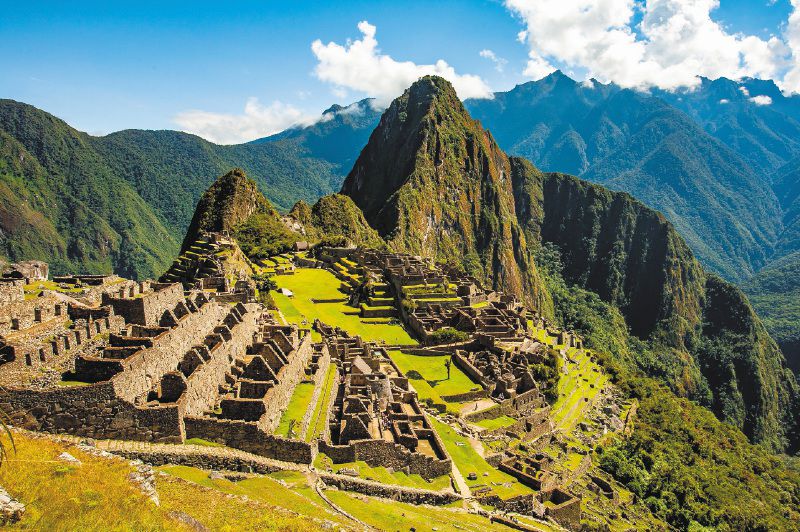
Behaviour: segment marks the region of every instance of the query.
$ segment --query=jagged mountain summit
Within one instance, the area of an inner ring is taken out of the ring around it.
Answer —
[[[546,298],[523,230],[517,219],[513,183],[524,180],[524,174],[533,168],[509,159],[499,148],[489,133],[469,117],[451,85],[442,78],[427,76],[415,83],[387,109],[343,185],[342,193],[348,195],[362,209],[367,220],[388,242],[393,249],[430,256],[445,262],[463,265],[468,272],[486,281],[488,285],[525,297],[537,307],[547,306]]]
[[[707,402],[718,415],[742,428],[753,439],[781,449],[789,443],[797,386],[782,355],[741,292],[723,280],[704,271],[682,238],[665,218],[624,193],[614,192],[568,175],[540,172],[526,160],[508,157],[479,123],[471,118],[448,82],[438,77],[425,77],[414,84],[388,108],[342,187],[391,248],[465,265],[467,271],[510,293],[524,297],[544,314],[552,313],[550,295],[533,259],[542,244],[556,246],[562,255],[566,281],[592,291],[620,309],[633,333],[663,352],[664,361],[655,372],[679,392]]]

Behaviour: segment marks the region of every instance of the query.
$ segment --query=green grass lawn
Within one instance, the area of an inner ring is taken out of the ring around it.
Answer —
[[[282,414],[279,424],[274,434],[284,436],[288,436],[290,423],[293,419],[295,423],[294,429],[295,433],[294,437],[298,437],[302,438],[302,435],[296,434],[300,427],[300,422],[305,415],[314,392],[315,387],[313,383],[303,382],[297,384],[288,405],[286,409]]]
[[[472,489],[485,485],[492,489],[497,495],[504,499],[520,494],[531,493],[531,489],[520,483],[513,477],[494,468],[489,464],[473,449],[466,438],[457,434],[453,428],[431,417],[433,426],[441,438],[450,456],[461,473],[468,486]],[[467,480],[468,475],[474,471],[477,475],[477,480]],[[489,473],[485,477],[484,473]]]
[[[428,531],[434,527],[440,531],[509,531],[507,527],[491,522],[488,518],[458,510],[444,507],[418,506],[399,502],[374,499],[341,491],[329,491],[325,493],[333,503],[342,508],[347,512],[377,529],[390,531],[415,529]]]
[[[185,440],[184,444],[189,445],[195,445],[209,447],[221,447],[224,445],[214,442],[210,441],[200,438],[189,438]]]
[[[335,363],[331,362],[328,369],[319,400],[318,400],[307,431],[306,437],[306,441],[310,441],[316,438],[321,437],[324,431],[327,420],[326,415],[331,396],[333,386],[334,386],[338,369]]]
[[[294,292],[294,297],[289,298],[277,292],[271,292],[276,304],[289,322],[301,324],[304,318],[309,327],[317,317],[328,325],[340,327],[352,335],[361,335],[365,340],[379,342],[384,340],[389,344],[412,345],[418,344],[400,324],[376,323],[366,323],[357,315],[345,314],[345,312],[359,312],[343,303],[313,303],[311,299],[326,299],[341,298],[342,294],[337,288],[342,284],[332,273],[322,269],[298,268],[294,275],[278,276],[274,278],[279,288],[286,288]]]
[[[408,475],[401,471],[390,472],[384,467],[371,467],[366,462],[360,461],[349,463],[333,464],[331,460],[321,452],[315,460],[314,464],[318,469],[325,470],[330,468],[337,473],[344,468],[352,469],[358,472],[360,477],[366,479],[386,484],[436,491],[440,491],[451,487],[451,482],[449,474],[442,476],[429,481],[419,475]]]
[[[488,430],[494,430],[510,426],[516,422],[515,419],[506,415],[502,415],[498,417],[493,419],[487,419],[479,421],[474,424],[484,428]]]
[[[424,356],[405,354],[398,350],[389,351],[390,356],[405,374],[416,383],[419,379],[412,376],[420,375],[440,397],[445,396],[465,393],[475,389],[481,389],[480,384],[474,382],[460,369],[455,364],[451,364],[449,379],[445,365],[445,361],[449,359],[449,355],[435,356]]]

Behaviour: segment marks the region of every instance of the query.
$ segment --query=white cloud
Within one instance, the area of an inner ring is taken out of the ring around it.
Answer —
[[[774,78],[786,68],[787,45],[775,36],[765,39],[753,35],[733,34],[711,18],[711,12],[719,6],[719,0],[562,0],[505,0],[506,7],[523,21],[526,29],[518,35],[529,47],[529,59],[524,74],[536,79],[555,69],[554,63],[584,70],[588,76],[630,87],[656,86],[667,89],[695,86],[699,81],[698,76],[741,78],[747,76],[766,78]],[[793,27],[790,21],[788,33],[793,31],[798,44],[791,48],[800,54],[800,16]],[[800,89],[800,69],[795,75]],[[640,10],[641,20],[636,27],[637,14]]]
[[[217,113],[199,110],[191,110],[182,112],[175,116],[173,120],[183,131],[195,134],[210,141],[223,144],[233,144],[249,141],[276,133],[299,123],[312,123],[315,119],[292,105],[276,101],[267,106],[261,104],[257,98],[252,97],[247,100],[243,114],[231,114]]]
[[[324,44],[318,39],[312,43],[311,48],[318,61],[314,72],[318,79],[332,84],[335,91],[352,90],[365,93],[376,98],[378,104],[385,105],[398,96],[415,81],[425,75],[439,75],[450,81],[453,85],[460,98],[487,98],[492,96],[490,88],[478,75],[458,74],[453,67],[441,59],[431,65],[419,65],[409,61],[397,61],[390,56],[382,53],[375,38],[376,27],[362,20],[357,26],[362,35],[360,40],[348,41],[343,45],[332,42]]]
[[[750,101],[759,106],[769,105],[772,104],[772,97],[765,95],[758,95],[749,99]]]
[[[499,57],[490,49],[484,49],[479,52],[480,57],[488,59],[493,62],[497,71],[503,73],[505,65],[509,62],[505,58]]]
[[[792,92],[800,92],[800,0],[790,0],[793,10],[788,19],[784,32],[787,46],[790,51],[792,61],[789,69],[783,79],[782,89]]]
[[[741,86],[740,85],[739,90],[745,97],[749,97],[750,95],[749,91],[746,86]]]
[[[720,99],[719,102],[719,104],[726,104],[730,103],[730,100],[726,99]]]

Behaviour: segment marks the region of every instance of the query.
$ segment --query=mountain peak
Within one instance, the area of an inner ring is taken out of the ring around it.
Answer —
[[[524,245],[526,235],[516,219],[513,183],[522,178],[524,172],[536,172],[531,165],[513,164],[478,121],[472,119],[449,82],[439,76],[425,76],[417,81],[390,105],[343,185],[342,193],[351,197],[369,222],[393,249],[465,266],[468,272],[493,287],[524,298],[539,309],[545,303],[543,288],[529,249]]]
[[[194,243],[203,232],[213,232],[232,231],[234,227],[246,220],[257,211],[262,211],[268,213],[275,213],[274,209],[270,203],[259,190],[255,182],[248,178],[245,172],[239,168],[235,168],[225,174],[217,178],[213,184],[204,192],[198,203],[181,248],[183,252]]]

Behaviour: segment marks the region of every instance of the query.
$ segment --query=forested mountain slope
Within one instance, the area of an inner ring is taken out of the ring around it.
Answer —
[[[595,82],[579,83],[557,71],[541,80],[524,84],[506,93],[496,93],[494,100],[468,100],[465,105],[496,137],[499,143],[511,153],[529,158],[543,169],[576,174],[614,189],[629,192],[646,204],[664,213],[675,226],[704,264],[732,280],[746,279],[767,262],[781,226],[781,211],[775,196],[743,158],[705,131],[687,115],[660,99],[647,94]]]

